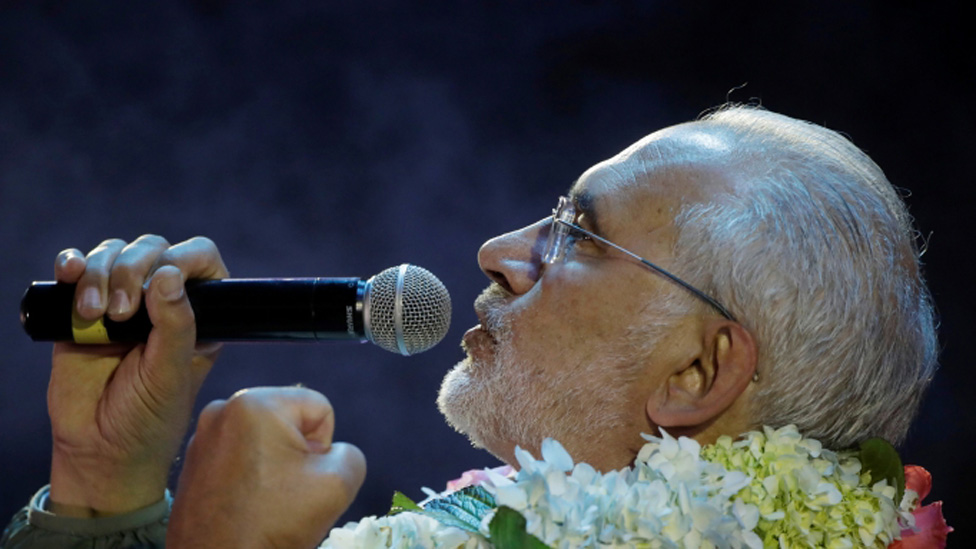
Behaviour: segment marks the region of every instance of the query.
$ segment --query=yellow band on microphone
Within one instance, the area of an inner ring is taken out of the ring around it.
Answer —
[[[95,320],[87,320],[81,317],[77,310],[73,309],[72,316],[72,332],[74,342],[80,344],[106,344],[111,342],[108,335],[107,330],[101,317]]]

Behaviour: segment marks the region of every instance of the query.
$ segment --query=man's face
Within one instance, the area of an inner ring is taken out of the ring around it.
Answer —
[[[639,433],[656,431],[644,412],[647,395],[661,387],[680,353],[689,297],[680,289],[622,254],[594,241],[575,241],[565,261],[550,266],[540,262],[552,222],[547,219],[488,241],[479,252],[480,267],[494,282],[474,304],[481,323],[465,334],[463,343],[468,356],[446,376],[437,402],[451,424],[503,460],[512,463],[516,444],[537,454],[543,437],[559,439],[577,461],[586,461],[603,470],[628,465],[643,442]],[[682,203],[700,199],[700,174],[683,168],[646,169],[655,164],[646,150],[633,148],[592,168],[581,177],[570,192],[577,204],[578,224],[668,269],[670,262],[674,215]]]

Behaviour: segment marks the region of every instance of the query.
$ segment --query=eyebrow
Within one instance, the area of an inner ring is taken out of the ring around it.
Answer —
[[[587,190],[579,190],[575,183],[569,192],[569,196],[578,212],[586,217],[587,223],[591,228],[591,232],[603,236],[600,223],[600,217],[596,209],[596,199],[594,195]]]

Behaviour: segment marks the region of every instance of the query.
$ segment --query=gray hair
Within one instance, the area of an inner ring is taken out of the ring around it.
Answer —
[[[675,270],[699,284],[732,311],[758,341],[760,378],[751,404],[755,426],[796,424],[805,435],[821,439],[828,447],[845,448],[874,435],[898,444],[902,441],[936,367],[938,345],[931,298],[922,278],[915,229],[904,204],[879,167],[845,137],[823,127],[756,108],[725,106],[692,124],[718,132],[733,145],[724,161],[742,190],[724,194],[713,202],[687,205],[676,215]]]

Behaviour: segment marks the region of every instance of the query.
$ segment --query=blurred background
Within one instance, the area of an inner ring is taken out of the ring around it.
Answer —
[[[0,1],[0,340],[0,520],[6,521],[47,479],[51,444],[44,400],[51,345],[32,343],[18,325],[19,300],[30,281],[51,279],[54,256],[65,247],[91,248],[110,235],[130,240],[144,233],[159,233],[174,242],[202,233],[216,240],[234,276],[367,276],[404,261],[424,266],[442,278],[454,297],[454,322],[445,342],[428,353],[404,359],[369,345],[230,345],[201,393],[199,406],[245,387],[302,383],[328,394],[338,412],[337,438],[357,443],[369,459],[369,475],[359,498],[341,522],[387,511],[394,488],[422,498],[421,485],[438,489],[465,469],[497,464],[445,425],[433,404],[441,377],[463,355],[456,342],[476,320],[470,304],[487,282],[475,260],[483,240],[546,216],[557,198],[582,171],[655,129],[688,120],[727,100],[753,103],[842,131],[876,160],[904,194],[929,249],[923,259],[941,318],[942,365],[902,454],[906,462],[921,463],[934,474],[933,500],[946,500],[945,515],[956,528],[949,546],[964,546],[974,484],[968,465],[975,435],[972,368],[963,355],[974,334],[973,177],[963,164],[976,154],[973,37],[957,3],[809,2],[735,4],[726,2],[394,2],[241,2],[189,0],[161,2]]]

